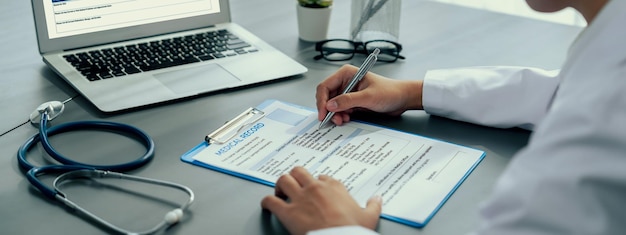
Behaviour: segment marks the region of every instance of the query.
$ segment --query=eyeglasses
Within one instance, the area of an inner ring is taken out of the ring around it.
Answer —
[[[398,59],[406,59],[399,54],[403,47],[396,42],[384,40],[375,40],[364,42],[355,42],[350,40],[340,39],[331,39],[322,41],[316,43],[315,48],[316,51],[320,51],[320,55],[315,56],[314,59],[318,60],[323,58],[330,61],[340,61],[352,59],[355,53],[364,54],[369,54],[377,48],[381,50],[378,56],[378,61],[389,62],[394,62]]]

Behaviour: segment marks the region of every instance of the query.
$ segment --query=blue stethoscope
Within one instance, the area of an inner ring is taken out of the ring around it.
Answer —
[[[101,121],[84,121],[67,123],[48,128],[48,122],[58,116],[64,109],[64,102],[52,101],[40,105],[30,116],[31,123],[39,125],[39,133],[32,136],[19,148],[17,155],[19,166],[26,171],[26,177],[28,181],[48,198],[58,201],[84,215],[96,222],[118,233],[131,234],[151,234],[179,222],[183,215],[183,211],[189,208],[194,199],[194,194],[191,189],[181,184],[119,173],[129,171],[143,166],[154,157],[154,142],[146,133],[135,127],[120,123]],[[74,179],[84,179],[87,178],[114,178],[158,185],[176,189],[186,192],[190,198],[178,208],[167,213],[162,221],[149,230],[140,232],[131,232],[110,223],[72,202],[59,188],[63,182]],[[92,165],[74,161],[58,153],[50,144],[47,137],[71,131],[86,129],[93,130],[105,130],[128,135],[133,137],[140,141],[147,149],[146,153],[138,159],[123,164],[107,165]],[[46,153],[62,165],[33,166],[26,158],[27,152],[38,143],[39,141]],[[37,178],[46,174],[60,174],[53,182],[52,189]]]

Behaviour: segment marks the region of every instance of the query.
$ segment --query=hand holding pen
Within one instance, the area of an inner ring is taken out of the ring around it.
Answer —
[[[352,91],[356,85],[365,75],[375,63],[377,59],[377,55],[381,52],[377,47],[366,59],[362,65],[361,65],[356,73],[345,88],[342,94],[345,94]],[[319,125],[318,129],[320,129],[326,125],[336,113],[332,112],[328,112],[325,117]]]

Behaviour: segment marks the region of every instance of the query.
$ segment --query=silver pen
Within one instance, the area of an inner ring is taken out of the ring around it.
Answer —
[[[342,93],[343,94],[345,94],[352,91],[356,85],[364,76],[375,63],[377,60],[377,56],[380,52],[380,51],[377,47],[366,59],[363,63],[359,68],[357,72],[346,87]],[[323,120],[320,124],[318,128],[318,130],[325,126],[335,114],[335,112],[328,112],[324,119]]]

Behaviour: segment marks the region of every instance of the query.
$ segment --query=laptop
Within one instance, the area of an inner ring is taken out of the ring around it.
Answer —
[[[305,73],[308,69],[240,26],[232,22],[228,0],[170,0],[166,1],[148,0],[31,0],[39,49],[45,63],[100,110],[104,112],[113,112],[165,102],[221,90],[255,84]]]

